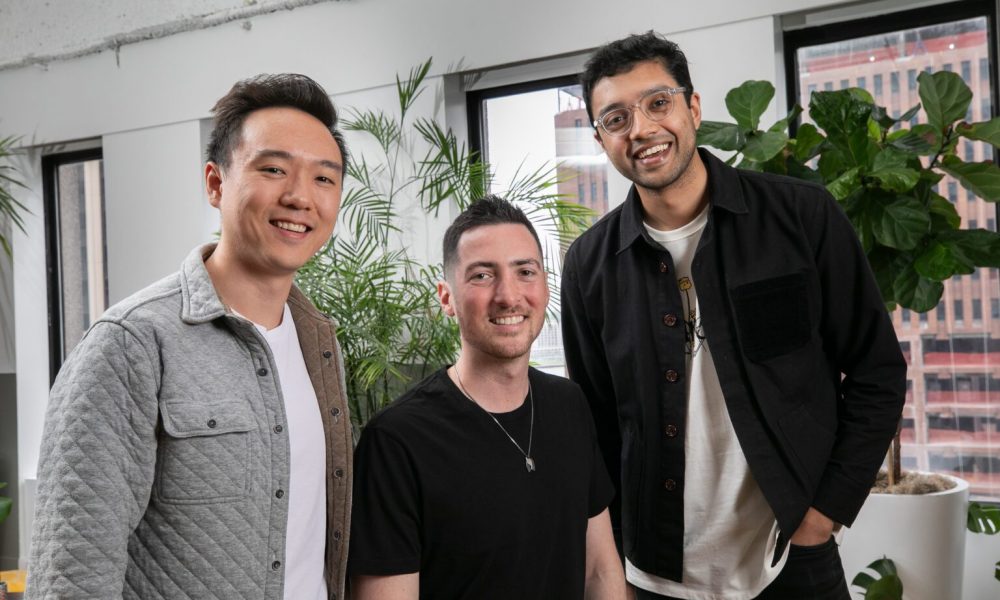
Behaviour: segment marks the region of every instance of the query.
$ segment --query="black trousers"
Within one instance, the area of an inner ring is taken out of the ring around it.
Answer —
[[[755,600],[850,600],[846,579],[836,543],[832,537],[827,542],[816,546],[791,546],[786,564],[777,577]],[[635,600],[678,600],[670,597],[658,595],[635,587]]]

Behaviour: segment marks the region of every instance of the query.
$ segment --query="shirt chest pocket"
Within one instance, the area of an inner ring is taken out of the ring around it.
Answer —
[[[219,399],[208,402],[186,398],[169,398],[161,401],[161,412],[163,431],[159,441],[155,492],[159,501],[176,504],[198,504],[227,502],[243,498],[249,490],[249,475],[251,452],[251,433],[257,429],[256,420],[245,399]]]
[[[801,272],[753,282],[734,288],[731,294],[736,315],[740,341],[745,355],[751,360],[762,361],[786,354],[807,344],[811,338],[811,325],[807,273]]]

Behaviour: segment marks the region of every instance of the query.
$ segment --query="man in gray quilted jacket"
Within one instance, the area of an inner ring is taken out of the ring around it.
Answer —
[[[297,270],[330,239],[340,205],[346,153],[333,105],[319,84],[302,75],[267,75],[239,82],[213,108],[215,119],[204,174],[209,202],[221,212],[221,239],[191,252],[179,271],[114,306],[95,323],[64,364],[51,392],[39,467],[39,485],[28,582],[27,598],[222,598],[324,600],[343,598],[351,492],[351,442],[341,357],[333,324],[292,285]]]

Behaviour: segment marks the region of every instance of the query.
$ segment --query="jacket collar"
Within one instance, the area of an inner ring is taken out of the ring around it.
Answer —
[[[703,148],[697,148],[698,153],[706,167],[708,178],[707,192],[712,211],[723,210],[736,214],[743,214],[747,212],[747,207],[739,181],[739,175],[735,169],[727,165]],[[642,205],[634,183],[622,207],[619,229],[619,246],[616,253],[621,253],[639,239],[648,235],[643,224]]]
[[[208,322],[231,313],[219,297],[205,266],[205,262],[215,249],[217,243],[208,243],[192,250],[182,264],[180,271],[182,306],[181,318],[186,323],[195,324]],[[298,315],[305,315],[325,321],[330,320],[316,308],[303,292],[293,284],[287,301],[292,312]]]

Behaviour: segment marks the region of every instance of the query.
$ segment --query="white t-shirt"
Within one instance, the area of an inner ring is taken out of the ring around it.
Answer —
[[[325,435],[317,398],[306,368],[293,319],[286,303],[281,324],[269,331],[259,325],[255,324],[268,343],[275,363],[285,407],[286,425],[290,446],[289,482],[284,485],[278,481],[276,489],[283,487],[288,504],[288,512],[285,547],[284,600],[328,600],[325,576],[326,514],[326,452]]]
[[[683,304],[687,343],[687,417],[685,441],[684,530],[682,583],[676,582],[644,572],[626,562],[627,578],[632,584],[657,594],[692,600],[748,600],[758,595],[779,573],[787,557],[787,550],[779,563],[771,567],[778,534],[776,518],[752,476],[731,422],[704,330],[694,282],[691,276],[691,263],[710,213],[707,206],[692,222],[671,231],[659,231],[645,225],[650,236],[667,250],[673,259]]]

